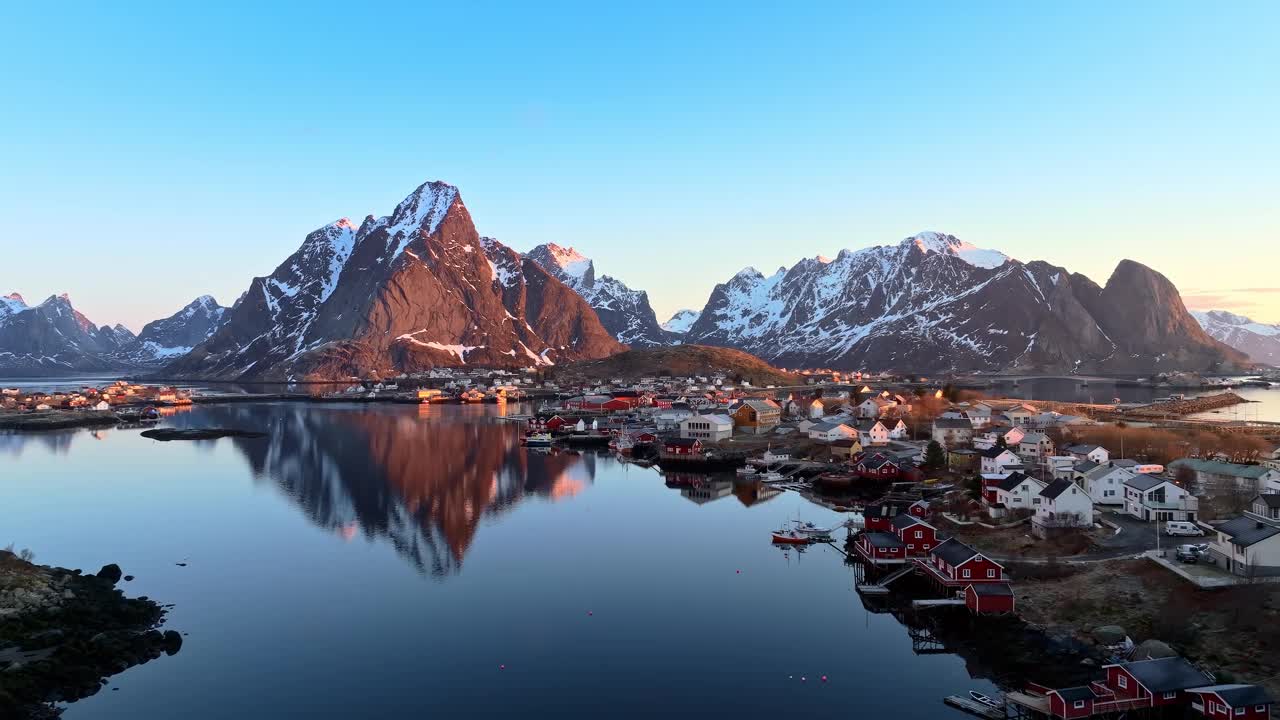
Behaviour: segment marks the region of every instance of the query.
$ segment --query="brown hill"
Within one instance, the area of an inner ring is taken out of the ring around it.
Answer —
[[[697,345],[681,345],[677,346],[634,349],[601,359],[580,361],[556,367],[550,375],[556,379],[580,378],[598,380],[615,378],[632,379],[647,376],[706,376],[721,373],[728,378],[746,380],[755,386],[804,384],[804,380],[801,376],[785,372],[748,353],[728,348]]]

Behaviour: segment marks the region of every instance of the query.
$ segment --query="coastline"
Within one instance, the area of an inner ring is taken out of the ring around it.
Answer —
[[[107,565],[94,575],[84,575],[81,571],[33,564],[29,558],[0,549],[0,716],[7,718],[53,718],[62,714],[56,703],[70,702],[98,693],[113,675],[166,654],[175,655],[182,646],[182,636],[174,630],[161,631],[167,609],[146,597],[128,598],[115,585],[124,577],[118,565]]]

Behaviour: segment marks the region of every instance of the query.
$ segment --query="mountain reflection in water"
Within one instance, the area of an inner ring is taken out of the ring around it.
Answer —
[[[374,406],[319,406],[308,404],[274,404],[203,406],[196,422],[187,414],[167,419],[174,428],[198,425],[253,429],[268,432],[267,439],[229,439],[248,461],[256,479],[273,481],[318,525],[350,539],[360,533],[371,539],[386,539],[421,572],[440,578],[457,572],[484,516],[503,513],[525,498],[535,496],[554,501],[576,495],[594,481],[596,459],[593,455],[561,452],[531,452],[520,445],[520,426],[486,416],[479,407],[476,413],[443,412],[426,404],[415,414],[405,414],[402,408]]]

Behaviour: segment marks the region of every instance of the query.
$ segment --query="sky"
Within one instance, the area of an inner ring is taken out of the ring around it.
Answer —
[[[15,289],[32,301],[65,291],[92,321],[138,328],[207,292],[226,305],[295,249],[308,232],[338,218],[385,214],[422,181],[440,179],[457,185],[480,231],[523,251],[546,241],[574,247],[595,259],[597,270],[648,292],[661,321],[681,307],[701,308],[713,287],[749,264],[766,272],[804,257],[893,242],[924,230],[942,231],[1024,260],[1043,259],[1104,282],[1121,258],[1146,263],[1176,282],[1190,308],[1230,310],[1280,323],[1280,42],[1280,3],[1134,2],[1054,3],[411,3],[27,3],[8,6],[0,55],[0,294]]]

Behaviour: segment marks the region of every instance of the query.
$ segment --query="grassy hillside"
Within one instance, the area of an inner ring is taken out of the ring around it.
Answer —
[[[634,349],[602,359],[582,361],[560,366],[548,374],[557,379],[583,378],[593,380],[605,380],[614,378],[635,379],[645,376],[707,376],[720,373],[735,381],[746,380],[756,386],[804,384],[804,379],[797,375],[783,372],[755,356],[738,350],[700,345],[680,345],[669,347]]]

